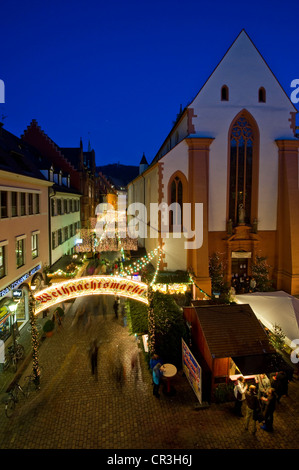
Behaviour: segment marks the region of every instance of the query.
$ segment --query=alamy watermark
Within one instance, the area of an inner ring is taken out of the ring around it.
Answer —
[[[121,238],[129,237],[133,239],[142,238],[158,238],[159,234],[163,238],[185,238],[184,249],[197,249],[201,247],[203,243],[203,203],[183,203],[182,206],[178,203],[173,203],[169,205],[166,203],[149,203],[149,211],[143,203],[137,202],[127,205],[127,197],[119,194],[118,199],[117,210],[110,203],[102,203],[97,206],[96,211],[97,221],[95,229],[96,235],[100,240],[102,237],[113,238],[117,235]]]
[[[299,345],[299,339],[296,339],[292,341],[290,346],[292,347],[290,348],[294,348],[294,349],[291,354],[290,358],[292,363],[297,364],[299,361],[299,347],[295,347]]]
[[[293,79],[291,83],[291,88],[295,88],[291,94],[290,98],[293,104],[297,104],[299,101],[299,79]]]
[[[4,104],[5,102],[5,86],[4,81],[0,79],[0,104]]]

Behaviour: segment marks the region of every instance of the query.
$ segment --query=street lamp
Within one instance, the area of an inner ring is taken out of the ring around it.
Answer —
[[[11,304],[10,303],[9,307],[8,307],[11,313],[12,320],[11,325],[11,329],[13,340],[13,347],[15,352],[15,314],[17,307],[17,303],[15,302]]]
[[[31,283],[29,294],[29,313],[31,329],[32,352],[33,368],[34,382],[37,389],[39,388],[40,382],[40,373],[38,355],[38,332],[36,324],[35,313],[35,299],[33,293],[36,288],[37,287]]]

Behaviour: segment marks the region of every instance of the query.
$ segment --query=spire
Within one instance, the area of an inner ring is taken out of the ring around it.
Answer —
[[[139,165],[139,174],[141,174],[145,171],[148,166],[148,162],[147,161],[144,152],[143,155]]]
[[[144,152],[141,160],[140,163],[140,165],[148,165],[148,163],[146,159]]]

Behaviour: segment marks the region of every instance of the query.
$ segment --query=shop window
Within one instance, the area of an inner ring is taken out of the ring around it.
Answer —
[[[39,235],[36,233],[31,235],[31,247],[32,259],[34,259],[38,257],[39,251]]]
[[[7,191],[0,191],[0,217],[3,218],[7,218],[8,216],[8,200]]]
[[[25,240],[23,237],[22,239],[18,239],[16,242],[16,259],[17,269],[25,264]]]

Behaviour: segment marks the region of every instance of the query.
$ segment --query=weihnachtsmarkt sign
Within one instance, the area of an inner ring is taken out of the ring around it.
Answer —
[[[148,302],[147,296],[148,288],[147,284],[122,277],[108,276],[91,276],[66,281],[52,285],[34,294],[35,302],[36,300],[35,311],[36,314],[54,305],[74,298],[92,295],[102,295],[104,294],[130,298],[147,304]]]

